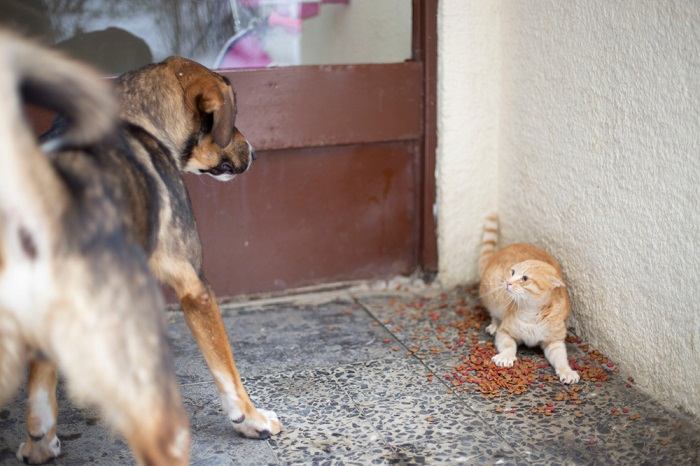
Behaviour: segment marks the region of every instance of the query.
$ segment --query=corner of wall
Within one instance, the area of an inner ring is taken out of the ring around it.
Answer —
[[[477,264],[482,220],[487,212],[494,210],[497,196],[497,170],[500,118],[501,51],[500,46],[500,2],[451,0],[440,0],[438,15],[438,141],[436,170],[437,184],[437,213],[439,264],[438,278],[445,287],[478,281]]]

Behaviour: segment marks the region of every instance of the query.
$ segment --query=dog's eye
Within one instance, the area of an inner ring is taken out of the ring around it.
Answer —
[[[512,269],[511,272],[511,276],[514,276],[514,269]]]
[[[528,277],[524,275],[522,278],[523,282],[526,282],[528,279]]]

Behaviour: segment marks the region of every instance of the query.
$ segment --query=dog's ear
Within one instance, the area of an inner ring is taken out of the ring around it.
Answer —
[[[236,112],[236,105],[235,96],[228,80],[222,78],[198,63],[177,57],[166,60],[166,64],[170,66],[184,91],[184,96],[187,106],[194,112],[213,115],[213,122],[211,131],[214,142],[221,148],[227,147],[232,139],[234,129]]]
[[[216,144],[222,148],[227,147],[231,141],[235,124],[236,109],[235,108],[235,97],[232,88],[227,82],[223,91],[223,103],[218,109],[213,111],[213,117],[212,136]]]

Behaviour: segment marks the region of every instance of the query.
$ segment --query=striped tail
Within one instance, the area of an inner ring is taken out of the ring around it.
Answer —
[[[479,261],[479,276],[481,278],[491,258],[495,254],[498,237],[499,224],[498,215],[494,213],[488,215],[485,219],[483,233],[482,246]]]

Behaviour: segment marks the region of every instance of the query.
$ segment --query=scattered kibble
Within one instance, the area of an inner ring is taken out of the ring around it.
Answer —
[[[412,321],[412,325],[406,325],[405,339],[412,344],[408,348],[408,353],[419,357],[444,355],[456,357],[458,363],[449,371],[437,378],[449,387],[448,392],[476,391],[486,398],[503,398],[522,394],[538,388],[550,400],[532,409],[534,413],[549,417],[561,411],[560,406],[578,406],[586,402],[590,390],[601,387],[618,368],[616,364],[600,352],[592,348],[575,335],[567,335],[566,342],[571,345],[576,345],[580,352],[573,352],[576,356],[570,358],[570,364],[581,376],[581,383],[570,386],[561,385],[551,366],[542,355],[520,355],[512,368],[497,367],[491,359],[496,353],[492,338],[483,331],[490,319],[484,307],[479,304],[474,305],[470,298],[444,294],[431,298],[423,297],[408,301],[393,299],[388,302],[396,314],[382,321],[386,325],[395,322],[403,323]],[[628,407],[611,409],[611,414],[617,416],[623,413],[634,419]],[[497,413],[512,413],[516,411],[500,405],[494,408]],[[548,386],[562,388],[547,396]],[[467,291],[476,296],[479,288],[472,287]],[[583,417],[583,412],[578,409],[573,412],[575,417]],[[428,383],[434,381],[433,374],[427,374]],[[397,331],[399,325],[393,324],[392,330]],[[630,376],[627,380],[630,384],[634,382]],[[385,344],[394,341],[387,338]]]

